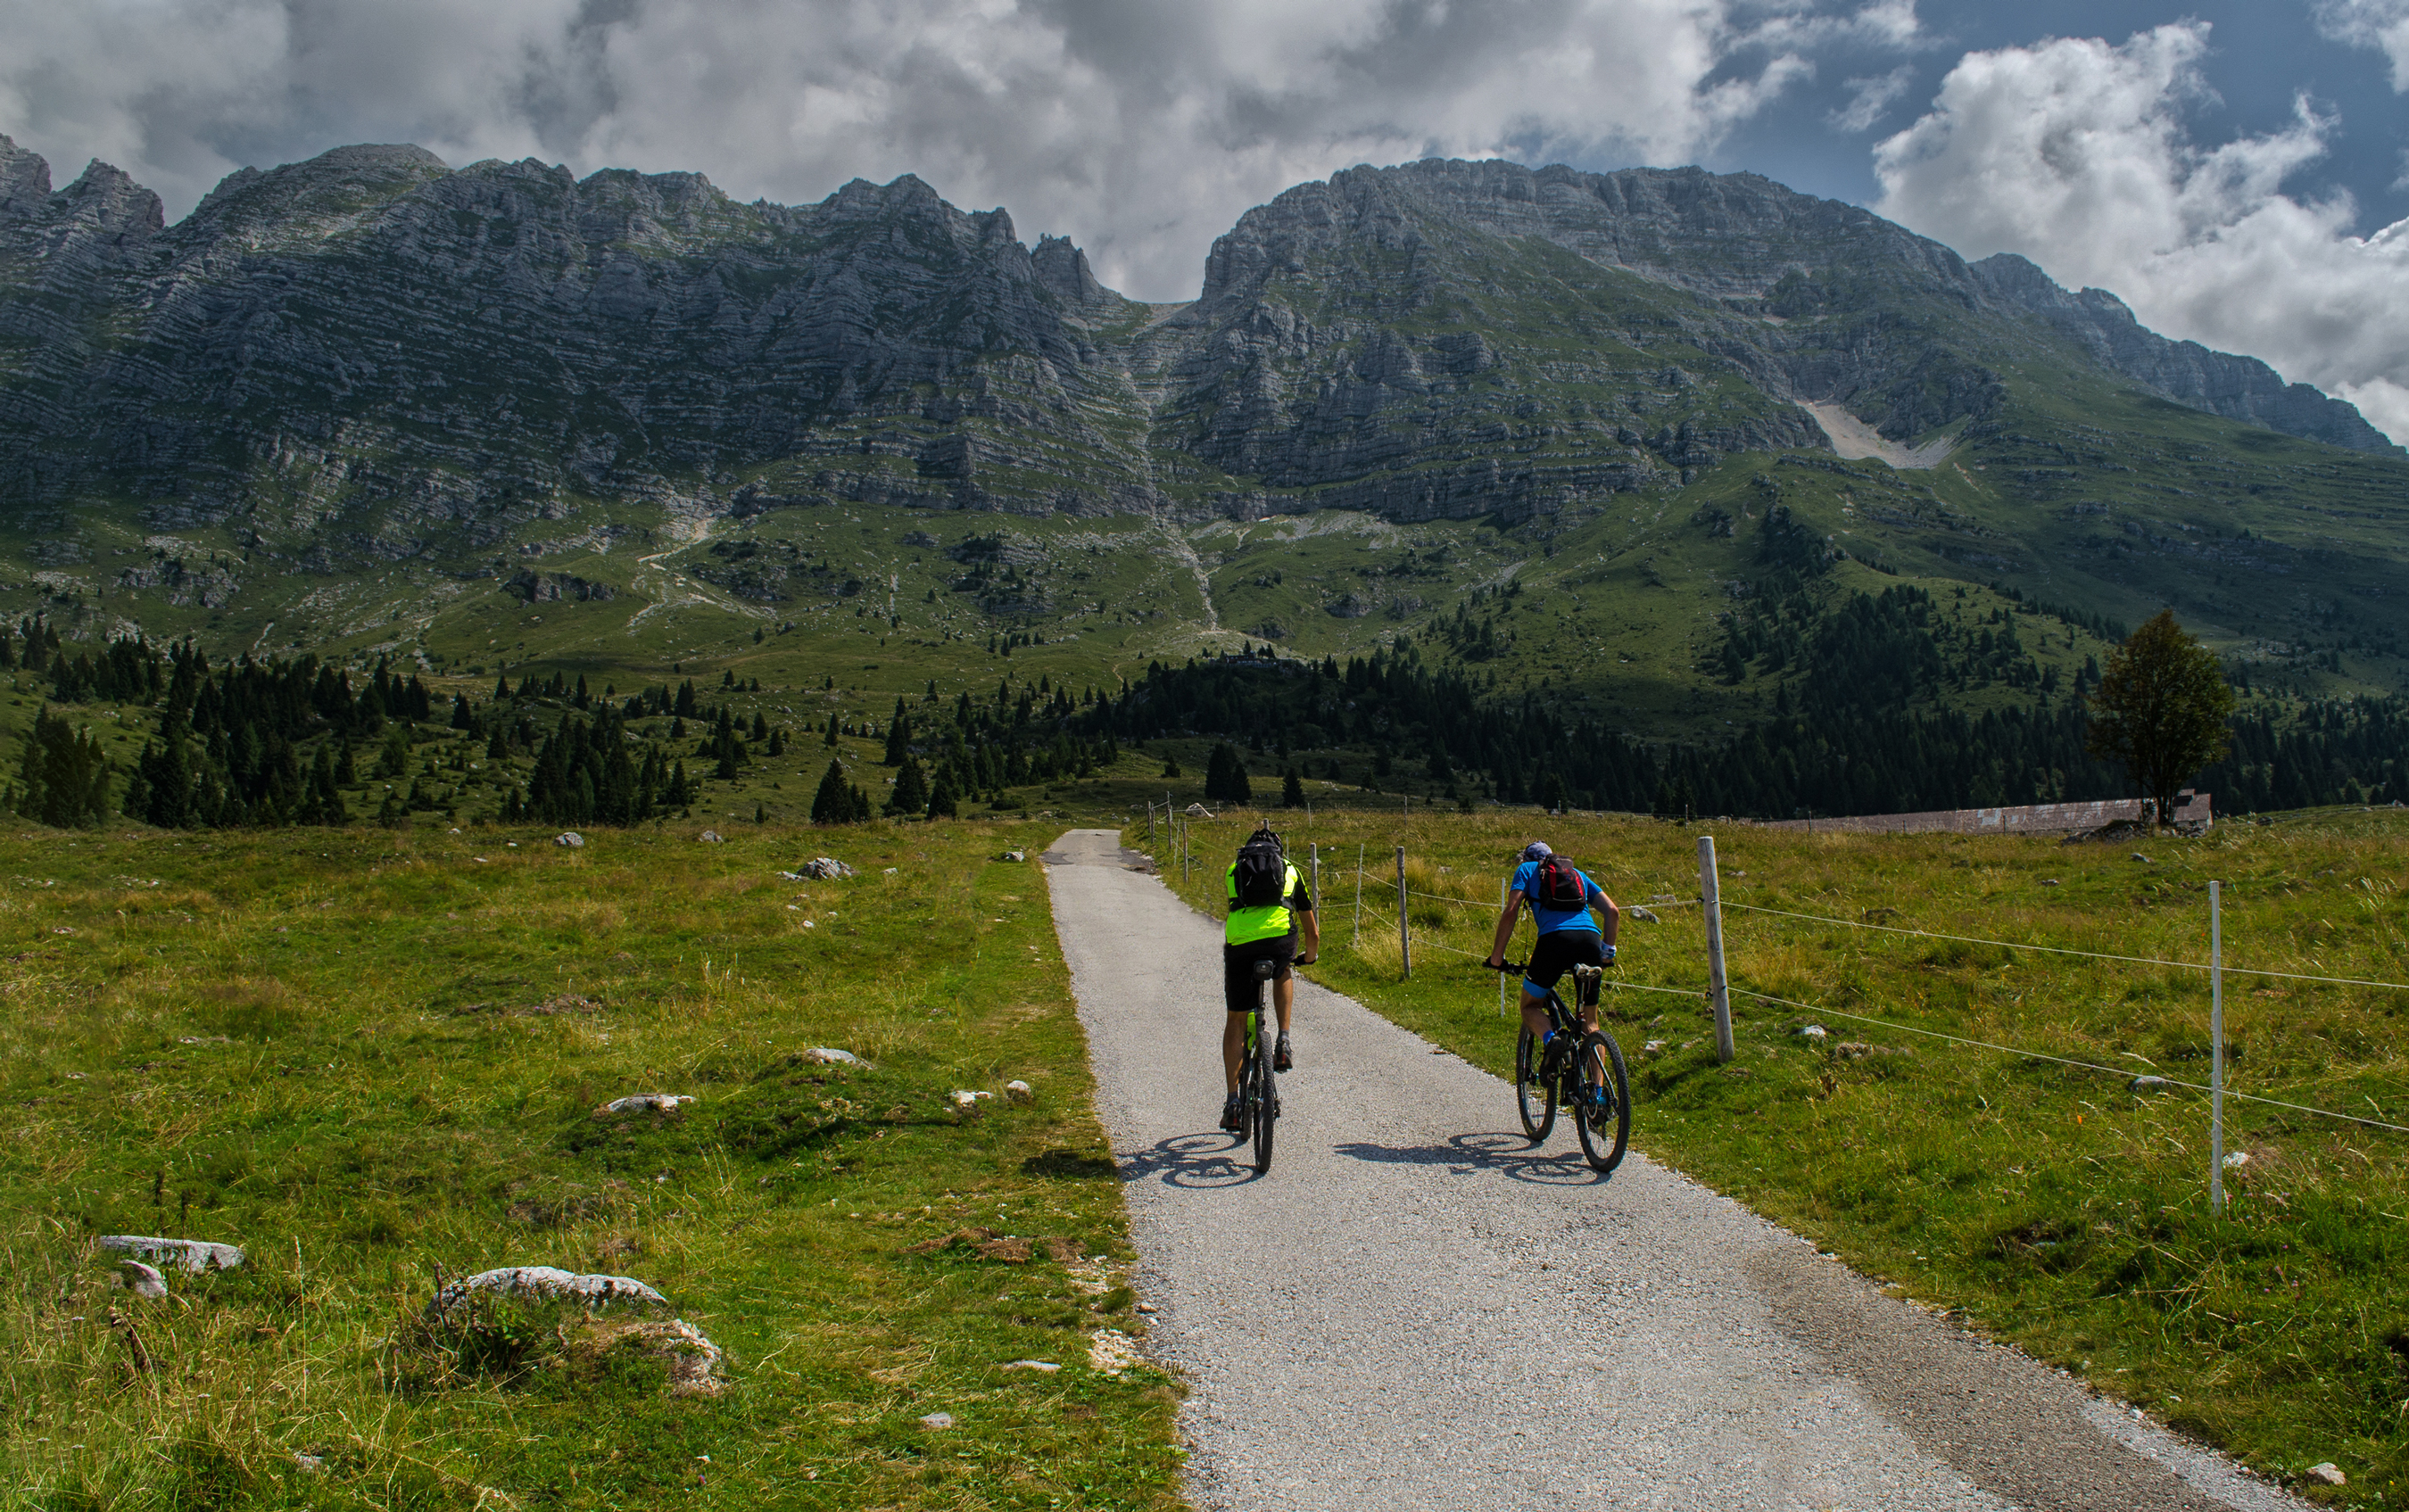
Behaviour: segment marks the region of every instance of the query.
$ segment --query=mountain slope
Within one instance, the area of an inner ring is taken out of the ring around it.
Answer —
[[[880,679],[973,678],[995,637],[1098,669],[1260,639],[1320,655],[1406,637],[1483,646],[1482,676],[1587,697],[1642,735],[1689,735],[1770,709],[1780,676],[1725,651],[1779,563],[1810,569],[1825,598],[1900,580],[1979,587],[1968,614],[1998,611],[1992,583],[2102,626],[2172,606],[2263,681],[2300,690],[2392,688],[2407,668],[2395,605],[2409,589],[2409,464],[2349,409],[2242,359],[2157,338],[2099,290],[2069,295],[2018,259],[1965,260],[1878,217],[1745,175],[1430,162],[1305,183],[1250,211],[1212,250],[1195,302],[1149,308],[1101,288],[1068,240],[1020,243],[1004,211],[960,212],[916,180],[850,184],[816,206],[738,205],[701,178],[486,163],[454,171],[416,148],[362,147],[228,180],[182,223],[105,164],[54,194],[42,160],[0,142],[0,600],[83,635],[197,633],[220,646],[414,653],[448,668],[549,660],[602,670],[733,651],[763,625],[800,660],[903,638]],[[2071,632],[2049,653],[2073,669],[2098,643]],[[1498,619],[1506,587],[1538,590]]]

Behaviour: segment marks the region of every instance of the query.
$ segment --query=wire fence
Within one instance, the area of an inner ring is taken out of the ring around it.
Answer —
[[[1954,1044],[2131,1080],[2131,1070],[1811,1003],[1728,983],[1724,971],[1719,921],[1724,910],[1824,926],[2127,965],[2266,979],[2409,992],[2409,983],[2199,962],[1969,935],[1753,904],[1721,898],[1710,858],[1701,861],[1702,896],[1621,905],[1623,912],[1703,907],[1709,929],[1710,986],[1703,990],[1609,979],[1611,988],[1716,1001],[1718,989],[1748,1000]],[[1414,929],[1410,917],[1402,920],[1364,903],[1362,891],[1368,886],[1409,899],[1482,912],[1502,907],[1503,901],[1432,892],[1406,886],[1401,850],[1399,875],[1376,874],[1363,867],[1360,849],[1355,866],[1355,928],[1359,942],[1363,920],[1396,929],[1402,955],[1416,947],[1484,962],[1488,953],[1464,949]],[[2157,1085],[2395,1133],[2409,1133],[2408,1125],[2223,1087],[2220,1063],[2217,1084],[2206,1086],[2160,1074]]]

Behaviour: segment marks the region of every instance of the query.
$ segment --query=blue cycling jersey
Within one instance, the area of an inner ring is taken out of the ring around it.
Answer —
[[[1538,933],[1543,935],[1563,930],[1576,930],[1598,934],[1600,930],[1592,908],[1603,910],[1607,899],[1601,888],[1584,872],[1580,872],[1589,906],[1579,910],[1560,911],[1542,908],[1531,900],[1539,863],[1525,860],[1514,871],[1510,885],[1529,904]]]

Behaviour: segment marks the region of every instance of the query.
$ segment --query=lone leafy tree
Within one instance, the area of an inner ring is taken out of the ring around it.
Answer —
[[[2184,780],[2225,756],[2229,746],[2229,721],[2236,700],[2215,655],[2181,628],[2171,611],[2163,611],[2141,627],[2113,654],[2087,700],[2092,717],[2084,744],[2092,756],[2120,761],[2161,824],[2171,821],[2174,798]]]

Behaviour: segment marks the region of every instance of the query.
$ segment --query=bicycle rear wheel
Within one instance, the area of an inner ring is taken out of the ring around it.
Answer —
[[[1522,1125],[1530,1142],[1536,1145],[1545,1140],[1552,1127],[1556,1110],[1555,1086],[1552,1078],[1543,1081],[1538,1074],[1543,1055],[1539,1037],[1524,1029],[1518,1041],[1516,1062],[1515,1090]]]
[[[1269,1019],[1259,1016],[1255,1034],[1251,1068],[1255,1092],[1251,1131],[1255,1169],[1258,1174],[1267,1173],[1271,1166],[1279,1100],[1274,1069],[1275,1038]]]
[[[1604,1031],[1591,1031],[1584,1039],[1566,1084],[1580,1141],[1588,1162],[1600,1173],[1614,1171],[1626,1153],[1630,1121],[1630,1104],[1624,1061],[1616,1041]]]

